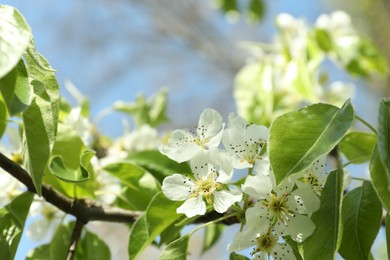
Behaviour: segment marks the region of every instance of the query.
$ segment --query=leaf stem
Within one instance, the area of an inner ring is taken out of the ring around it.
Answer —
[[[238,212],[234,212],[234,213],[229,214],[222,217],[206,223],[199,226],[194,229],[189,233],[189,237],[191,237],[194,233],[200,229],[212,224],[215,224],[222,221],[232,217],[237,216],[241,213]]]
[[[377,132],[375,128],[370,124],[366,121],[357,115],[354,115],[356,119],[362,123],[367,127],[373,132],[376,134],[377,134]]]
[[[367,179],[356,177],[352,177],[353,180],[362,181],[366,181],[370,182],[372,181]]]

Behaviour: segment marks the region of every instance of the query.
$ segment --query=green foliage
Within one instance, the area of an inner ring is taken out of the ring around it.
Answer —
[[[222,11],[229,16],[230,15],[238,16],[241,12],[241,14],[245,14],[247,18],[247,21],[253,23],[260,22],[264,16],[265,12],[265,5],[263,1],[264,0],[251,0],[247,2],[248,4],[244,6],[240,1],[234,0],[218,0],[217,2],[218,6],[221,10]]]
[[[34,195],[30,192],[26,192],[16,198],[9,204],[3,208],[0,209],[0,256],[5,257],[1,259],[14,259],[18,246],[20,240],[22,235],[25,223]]]
[[[10,6],[4,5],[0,5],[0,49],[1,50],[0,55],[0,78],[9,73],[17,64],[26,50],[32,36],[30,28],[23,17],[18,10]]]
[[[387,177],[386,171],[384,165],[381,160],[379,155],[378,148],[376,147],[373,153],[371,158],[369,167],[372,183],[384,208],[388,211],[390,211],[390,183]]]
[[[384,99],[380,102],[379,113],[378,138],[378,149],[380,158],[386,171],[387,176],[387,180],[390,181],[390,100]]]
[[[305,107],[295,112],[288,113],[276,119],[272,124],[270,128],[269,145],[269,151],[270,161],[278,183],[288,176],[302,171],[309,167],[316,159],[323,155],[328,153],[334,148],[351,126],[353,120],[354,112],[351,104],[348,100],[341,109],[325,104],[317,104]]]
[[[75,258],[77,260],[107,260],[111,259],[111,254],[109,248],[106,243],[95,234],[88,231],[87,230],[78,243]]]
[[[207,226],[206,225],[204,239],[203,243],[202,252],[203,253],[205,252],[214,246],[218,241],[221,237],[225,228],[225,226],[221,224],[211,224]]]
[[[8,115],[6,106],[5,102],[4,102],[2,97],[0,97],[0,139],[4,133],[5,130],[7,125]]]
[[[159,256],[159,260],[183,260],[187,259],[187,254],[189,239],[189,235],[185,235],[169,244],[163,251]]]
[[[26,257],[26,260],[51,260],[50,255],[50,244],[45,244],[35,248],[31,251],[30,251]]]
[[[248,260],[250,259],[242,255],[237,254],[233,252],[232,252],[229,257],[229,260]]]
[[[340,142],[339,146],[341,151],[346,157],[349,161],[355,164],[359,164],[368,162],[371,156],[377,140],[377,136],[373,134],[362,132],[351,132],[346,134]]]
[[[338,249],[341,241],[342,232],[341,211],[343,189],[343,170],[339,164],[339,169],[331,172],[328,177],[320,199],[321,202],[319,211],[313,212],[312,219],[316,226],[314,233],[303,242],[304,256],[305,259],[316,259],[320,260],[322,259],[326,260],[335,258]],[[321,251],[321,254],[317,253]]]
[[[181,216],[176,213],[177,208],[180,204],[180,202],[173,202],[167,199],[162,193],[158,193],[152,200],[149,205],[144,214],[141,215],[134,224],[131,231],[128,250],[130,259],[135,259],[147,246],[151,244],[154,239],[162,232],[173,223]]]
[[[376,194],[370,182],[364,181],[361,187],[356,188],[348,193],[343,200],[342,209],[342,216],[343,230],[342,241],[338,252],[346,259],[368,259],[371,247],[378,233],[381,224],[382,212],[382,208],[381,203]]]

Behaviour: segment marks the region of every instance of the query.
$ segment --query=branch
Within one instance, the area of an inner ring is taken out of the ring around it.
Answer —
[[[79,221],[86,223],[90,221],[104,221],[109,222],[132,223],[141,215],[141,212],[137,212],[129,211],[117,208],[105,207],[94,201],[90,201],[79,199],[71,199],[53,189],[50,185],[42,184],[42,195],[46,201],[53,205],[63,212],[73,215]],[[31,178],[27,172],[20,166],[5,156],[4,154],[0,153],[0,167],[25,185],[29,191],[36,194],[36,189]]]
[[[83,226],[85,225],[85,222],[83,222],[78,219],[77,220],[73,229],[71,237],[71,242],[68,251],[67,260],[73,260],[76,250],[78,241],[80,238]]]

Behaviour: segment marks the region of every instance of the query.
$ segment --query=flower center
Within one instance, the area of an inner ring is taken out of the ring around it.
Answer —
[[[208,203],[212,203],[212,199],[211,199],[213,192],[217,190],[222,188],[222,184],[218,183],[214,181],[216,180],[209,178],[205,179],[198,180],[195,182],[196,186],[196,190],[195,195],[201,194],[204,196]]]
[[[281,221],[285,224],[286,224],[290,216],[293,216],[293,214],[289,208],[288,207],[287,202],[288,198],[288,194],[285,194],[281,196],[280,197],[273,193],[271,193],[269,199],[264,201],[263,203],[273,214],[276,218],[277,219]]]
[[[315,192],[320,193],[322,192],[323,186],[322,186],[320,181],[318,177],[310,173],[303,178],[303,182],[308,184],[311,185],[311,186]]]
[[[269,232],[267,233],[262,235],[256,238],[257,242],[257,247],[252,250],[251,255],[253,255],[260,252],[265,252],[268,254],[270,254],[277,243],[277,237]]]

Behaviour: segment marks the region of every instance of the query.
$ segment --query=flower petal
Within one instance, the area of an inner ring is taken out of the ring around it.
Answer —
[[[222,116],[216,110],[210,109],[205,109],[202,113],[198,122],[197,135],[202,138],[200,139],[210,138],[215,136],[220,133],[223,124],[222,120]]]
[[[265,233],[270,225],[272,217],[268,209],[263,205],[261,201],[256,203],[254,207],[250,208],[246,211],[245,217],[246,219],[246,223],[248,227],[255,227],[259,234],[260,233]]]
[[[163,154],[167,156],[171,159],[176,161],[180,163],[189,160],[202,150],[194,141],[194,137],[189,133],[182,130],[176,130],[172,132],[172,136],[169,140],[167,145],[159,145],[159,151]]]
[[[277,243],[274,248],[272,254],[275,260],[296,260],[296,258],[291,247],[286,243]]]
[[[295,214],[293,218],[292,216],[289,220],[288,219],[286,232],[290,235],[293,240],[299,243],[303,241],[309,236],[312,234],[315,229],[315,225],[309,217],[303,215],[297,214]]]
[[[215,166],[211,165],[210,153],[206,151],[201,151],[190,161],[190,165],[193,173],[196,179],[202,179],[207,178],[213,169],[213,167],[215,171]]]
[[[229,191],[223,190],[221,191],[217,191],[213,193],[213,199],[214,197],[213,206],[214,208],[217,212],[222,213],[226,212],[229,207],[236,202],[240,201],[242,198],[242,193],[238,191]]]
[[[242,186],[242,190],[247,194],[253,197],[258,199],[268,197],[268,195],[272,190],[272,184],[270,178],[260,173],[259,173],[254,176],[250,176],[250,175],[246,178],[245,182]]]
[[[268,137],[268,132],[269,132],[268,128],[262,125],[258,125],[252,124],[253,125],[249,125],[246,130],[246,141],[250,144],[257,142],[261,143],[266,141]]]
[[[318,210],[320,205],[320,201],[318,197],[310,187],[305,187],[303,188],[299,188],[291,193],[289,196],[288,202],[288,207],[298,213],[302,214],[306,214],[314,212]]]
[[[238,232],[234,235],[232,243],[228,245],[228,250],[229,252],[240,251],[250,247],[256,245],[257,241],[256,242],[257,233],[258,233],[255,228],[248,228],[246,231],[242,232]]]
[[[162,190],[165,196],[169,199],[175,201],[179,201],[186,200],[190,194],[191,195],[194,192],[195,186],[194,182],[190,179],[180,174],[173,174],[173,175],[166,177],[163,181]]]
[[[177,208],[176,212],[180,214],[180,213],[184,213],[188,218],[190,218],[196,215],[204,215],[206,212],[206,205],[202,198],[202,195],[199,195],[199,196],[191,198],[187,200],[178,208]]]

